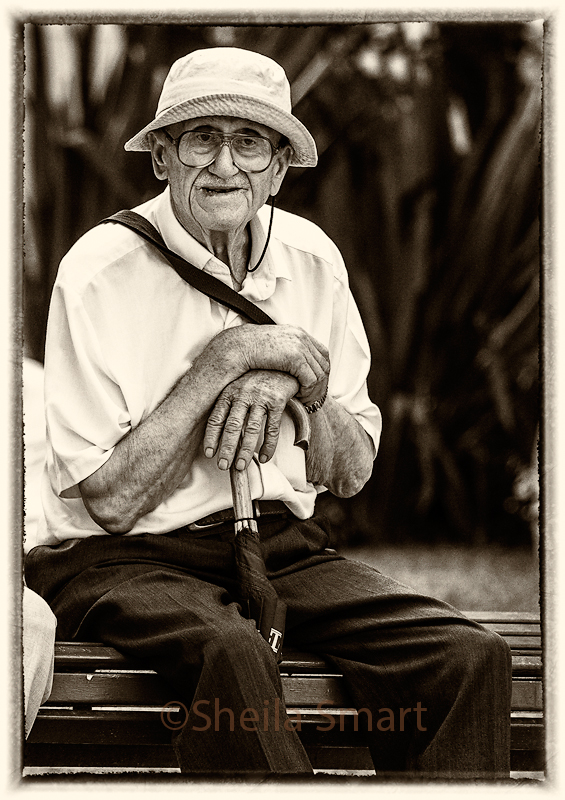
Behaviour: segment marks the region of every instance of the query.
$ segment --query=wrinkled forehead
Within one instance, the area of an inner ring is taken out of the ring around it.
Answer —
[[[183,132],[200,128],[207,128],[224,133],[256,133],[275,141],[282,135],[273,129],[263,124],[243,117],[225,116],[203,116],[192,118],[167,126],[167,130],[173,138],[180,136]]]

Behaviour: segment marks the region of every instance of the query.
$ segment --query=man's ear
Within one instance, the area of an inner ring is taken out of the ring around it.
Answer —
[[[165,142],[164,137],[161,133],[149,132],[148,137],[151,147],[151,152],[153,171],[158,180],[168,180],[168,172],[165,157]]]
[[[288,169],[292,156],[292,151],[290,145],[288,145],[282,150],[275,155],[274,166],[272,177],[270,194],[274,196],[277,194]]]

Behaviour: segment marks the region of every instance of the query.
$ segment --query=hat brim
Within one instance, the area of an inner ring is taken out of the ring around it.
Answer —
[[[294,151],[290,166],[301,167],[314,167],[317,163],[317,152],[314,140],[304,125],[290,113],[286,112],[279,107],[252,96],[227,94],[216,94],[195,98],[171,107],[160,114],[149,124],[127,142],[124,146],[127,151],[143,151],[151,149],[148,137],[150,132],[176,123],[203,116],[235,116],[265,125],[287,137]]]

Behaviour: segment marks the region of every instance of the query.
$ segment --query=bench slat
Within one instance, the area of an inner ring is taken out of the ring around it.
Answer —
[[[143,746],[138,747],[113,745],[86,745],[26,743],[26,763],[41,767],[75,767],[87,770],[99,767],[111,767],[127,769],[153,768],[179,771],[173,748],[165,745]],[[372,766],[368,750],[363,748],[345,747],[337,749],[305,746],[307,753],[314,769],[329,769],[371,770]],[[511,767],[512,771],[541,772],[544,768],[543,751],[511,750]]]
[[[159,712],[67,711],[52,709],[42,709],[29,736],[30,743],[119,744],[145,745],[170,743],[171,732],[163,723]],[[352,718],[343,717],[343,731],[338,722],[328,731],[328,719],[313,714],[309,720],[303,719],[300,734],[310,742],[322,746],[323,742],[338,744],[343,737],[345,745],[353,724]],[[512,749],[543,750],[544,730],[542,720],[522,720],[514,721],[511,728]]]
[[[511,706],[513,710],[534,710],[539,711],[543,710],[542,685],[540,681],[530,680],[513,680],[512,685],[512,693]]]
[[[54,674],[52,691],[48,702],[52,705],[136,705],[143,701],[143,705],[164,705],[175,699],[173,690],[156,674],[95,673],[90,674],[76,673]]]
[[[293,706],[316,707],[320,704],[332,704],[337,708],[345,708],[352,705],[341,678],[329,677],[288,677],[282,676],[282,682],[286,706]]]
[[[89,705],[162,705],[179,700],[172,688],[167,686],[157,674],[96,673],[90,674],[67,673],[54,675],[53,687],[48,703],[52,705],[72,705],[76,704]],[[340,678],[320,676],[304,678],[282,676],[286,704],[316,707],[320,703],[327,703],[331,700],[337,708],[350,705]]]
[[[87,705],[155,705],[161,706],[179,700],[174,691],[157,674],[100,673],[88,674],[66,673],[54,675],[53,689],[49,701],[50,705],[78,704]],[[337,708],[351,707],[351,702],[340,678],[330,676],[290,677],[282,675],[282,681],[286,705],[316,708],[320,704],[332,704]],[[542,710],[542,687],[540,681],[525,679],[513,679],[512,698],[512,709]]]
[[[495,632],[504,637],[511,635],[530,636],[538,640],[538,645],[541,639],[541,628],[540,623],[495,622],[481,623],[482,627]]]
[[[540,623],[540,616],[539,612],[520,611],[486,611],[480,610],[478,611],[461,611],[464,615],[482,624],[489,622],[497,623],[504,622],[529,623]]]
[[[505,635],[504,638],[511,649],[530,651],[529,650],[540,651],[540,641],[534,637],[525,636]]]
[[[540,655],[512,655],[512,672],[514,676],[522,676],[524,675],[542,677],[542,661]]]
[[[111,647],[95,643],[84,644],[61,642],[55,642],[55,672],[91,672],[104,669],[137,670],[146,668],[142,661],[126,657]],[[281,673],[291,674],[315,672],[321,671],[331,674],[338,674],[337,670],[323,659],[315,655],[291,650],[285,650],[283,659],[279,667]],[[531,651],[541,650],[539,642],[534,644],[535,637],[511,637],[520,641],[525,640],[528,646],[522,648],[515,642],[510,641],[510,637],[505,637],[514,652],[526,651],[521,655],[535,657],[539,654]],[[541,661],[515,660],[518,656],[514,654],[514,667],[528,666],[533,667],[539,663],[541,668]]]
[[[73,767],[92,768],[103,766],[129,768],[158,768],[165,769],[178,768],[177,761],[172,746],[156,745],[152,747],[142,746],[98,745],[40,744],[27,744],[26,750],[29,758],[36,766],[53,767]],[[310,746],[305,744],[307,754],[314,769],[372,770],[373,766],[368,749],[361,747],[326,747]]]
[[[55,642],[55,671],[88,671],[93,672],[98,669],[144,669],[143,661],[125,656],[113,648],[99,643]],[[313,654],[301,653],[290,649],[285,650],[283,660],[279,666],[281,672],[290,671],[294,673],[298,672],[323,670],[328,671],[328,663],[323,659]],[[335,668],[329,668],[335,672]]]

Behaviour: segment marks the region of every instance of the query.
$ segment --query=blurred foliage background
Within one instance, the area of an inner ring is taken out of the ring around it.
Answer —
[[[284,66],[291,82],[295,112],[316,138],[320,156],[317,169],[290,169],[279,196],[279,206],[315,221],[336,241],[344,256],[374,356],[368,387],[384,418],[382,445],[371,480],[358,497],[343,501],[324,495],[321,503],[334,524],[337,544],[362,545],[367,542],[446,542],[473,545],[529,545],[537,533],[537,448],[539,413],[540,141],[542,26],[538,23],[417,22],[338,25],[217,26],[114,24],[25,25],[25,198],[24,315],[26,354],[41,361],[50,293],[60,258],[83,232],[120,208],[132,207],[160,191],[147,155],[124,152],[123,143],[153,117],[162,82],[173,60],[199,47],[237,45],[270,55]]]

